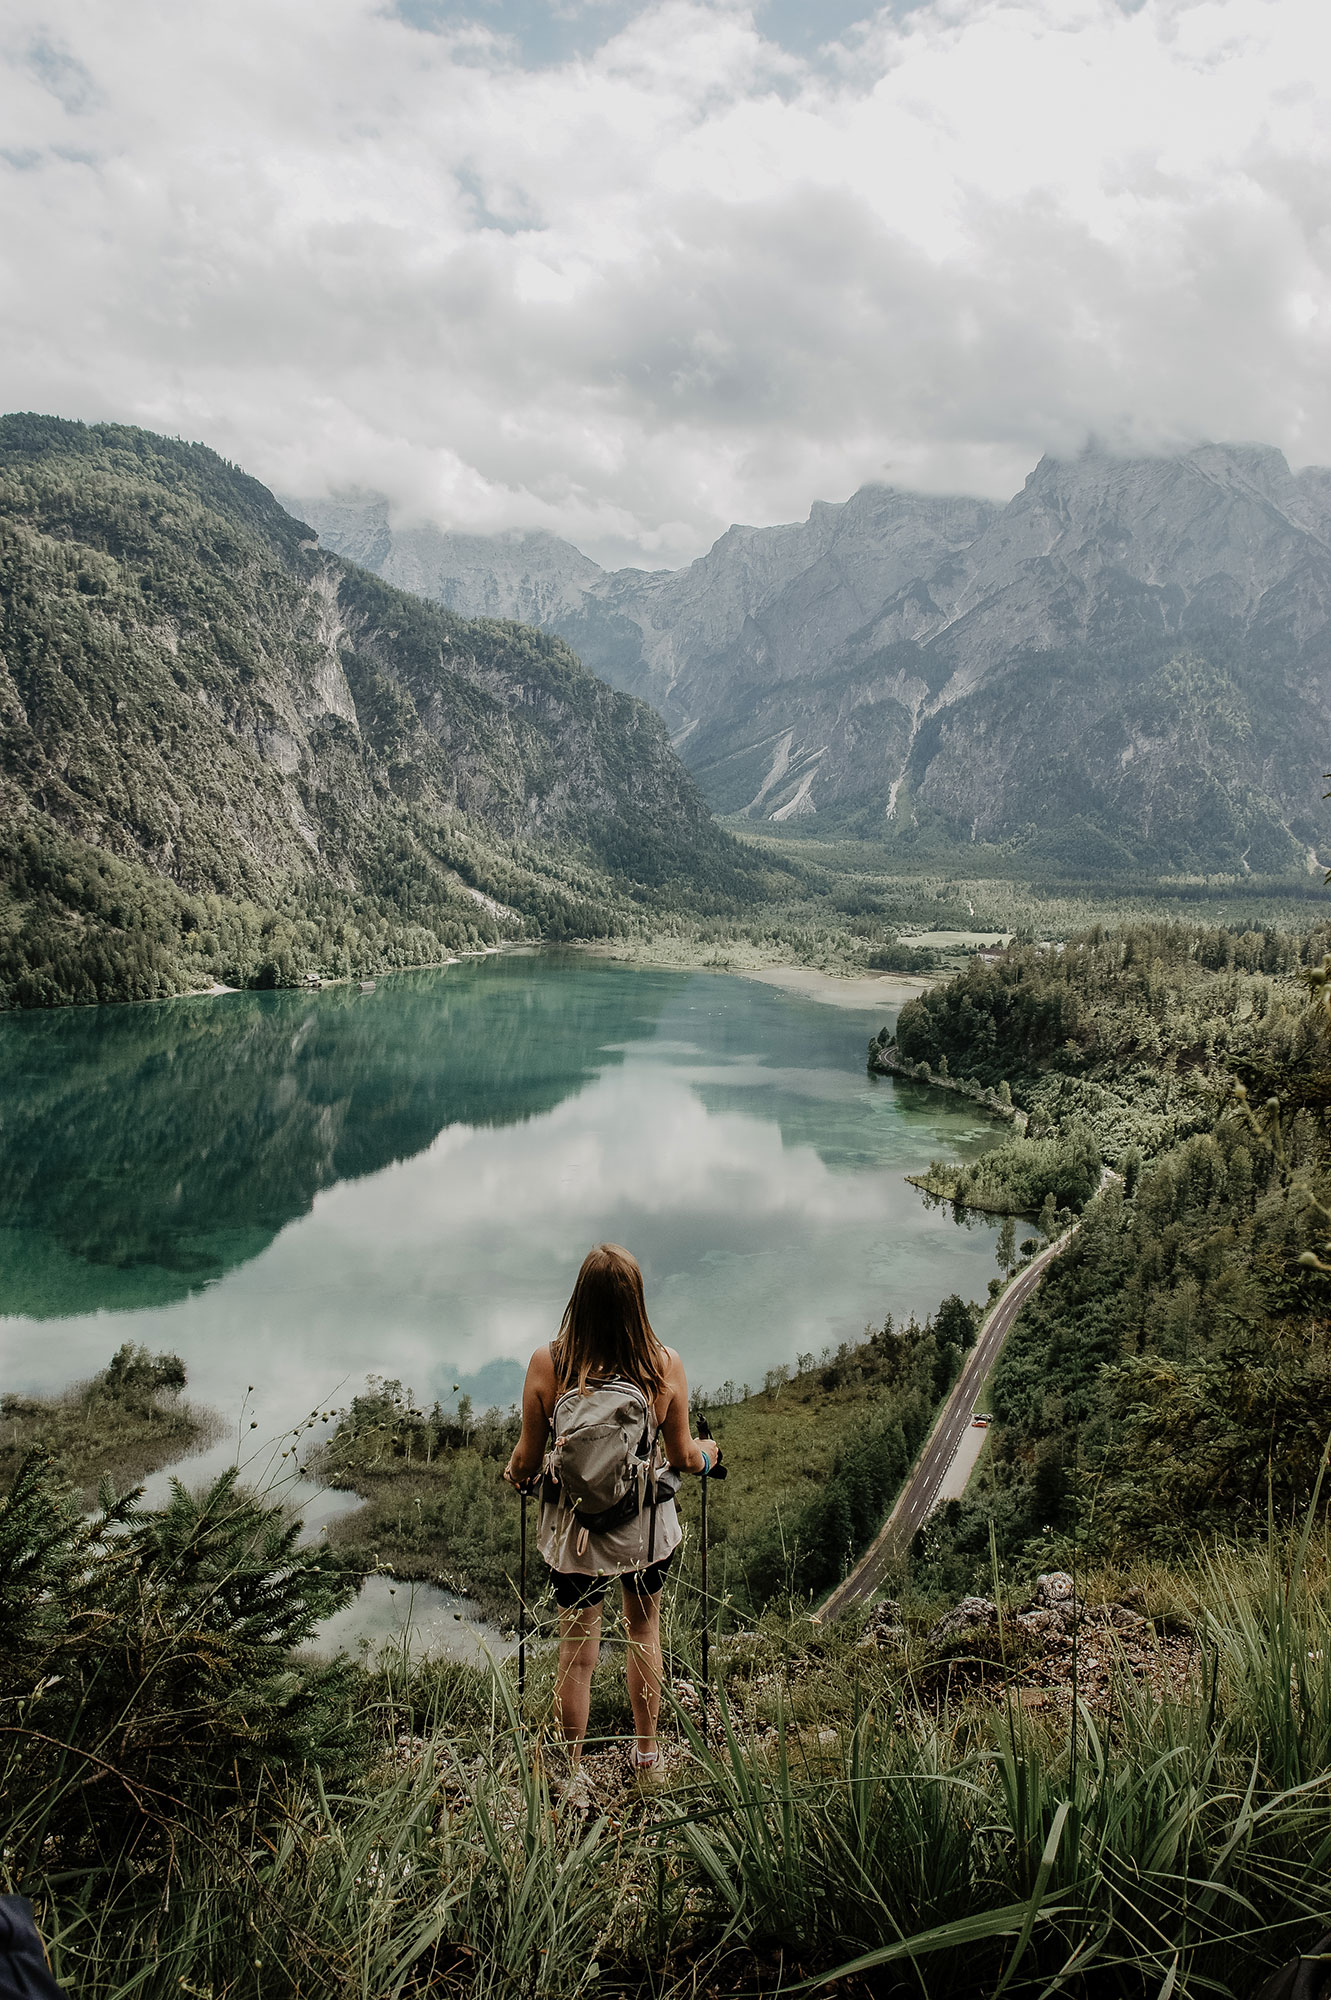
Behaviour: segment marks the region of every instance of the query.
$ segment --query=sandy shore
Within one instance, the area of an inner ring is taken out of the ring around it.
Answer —
[[[887,973],[839,975],[826,973],[815,968],[775,966],[755,969],[735,968],[741,976],[785,989],[833,1006],[861,1011],[871,1011],[897,1008],[935,983],[927,979]]]
[[[691,940],[673,939],[648,943],[607,940],[570,947],[589,956],[611,959],[621,963],[681,971],[715,971],[752,979],[843,1009],[865,1012],[895,1009],[939,982],[937,977],[883,973],[838,973],[807,966],[772,963],[772,954],[743,941],[700,944]]]

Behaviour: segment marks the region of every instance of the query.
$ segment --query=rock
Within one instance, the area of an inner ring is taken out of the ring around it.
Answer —
[[[872,1607],[859,1643],[860,1647],[866,1649],[892,1648],[904,1644],[906,1633],[901,1618],[900,1604],[897,1600],[885,1599]]]
[[[1017,1615],[1013,1622],[1016,1630],[1028,1638],[1042,1642],[1047,1646],[1060,1648],[1071,1643],[1066,1632],[1063,1618],[1053,1608],[1036,1608]]]
[[[432,526],[392,527],[387,500],[351,501],[324,498],[298,503],[308,510],[300,516],[316,527],[322,545],[375,572],[400,589],[438,600],[461,617],[512,619],[549,628],[578,607],[584,597],[605,574],[600,565],[546,530],[488,535],[442,531]]]
[[[322,542],[399,586],[437,600],[464,617],[518,618],[561,633],[593,672],[658,707],[672,732],[706,730],[722,718],[751,733],[750,706],[774,686],[827,666],[855,634],[920,578],[959,558],[1001,511],[987,500],[907,493],[869,485],[841,504],[816,503],[806,522],[761,529],[733,525],[704,556],[678,571],[603,570],[570,544],[541,531],[484,537],[432,528],[394,529],[382,498],[352,503],[313,499],[290,503],[318,529]],[[811,759],[803,741],[793,759],[779,750],[779,738],[794,719],[782,709],[766,778],[753,802],[759,816],[770,817],[795,798]],[[895,767],[900,765],[910,726],[908,709],[889,697]],[[752,803],[746,777],[737,804]]]
[[[1057,1571],[1039,1575],[1036,1580],[1034,1602],[1037,1607],[1048,1609],[1071,1607],[1075,1594],[1074,1580],[1068,1572]]]
[[[928,1634],[928,1643],[935,1645],[956,1637],[997,1628],[998,1616],[996,1603],[985,1597],[968,1595],[937,1621]]]

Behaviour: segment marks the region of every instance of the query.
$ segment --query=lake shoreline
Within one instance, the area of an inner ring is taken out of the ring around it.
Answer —
[[[932,1183],[928,1175],[907,1174],[903,1177],[906,1182],[933,1200],[953,1204],[968,1212],[1001,1218],[1008,1217],[1033,1219],[1037,1212],[1028,1209],[1020,1210],[997,1206],[985,1200],[972,1198],[958,1203],[955,1189],[959,1175],[953,1176],[947,1186]]]
[[[950,972],[918,975],[848,969],[840,972],[794,960],[787,954],[769,954],[752,945],[738,941],[729,945],[670,939],[660,944],[638,943],[628,947],[623,939],[582,942],[554,948],[643,969],[720,972],[750,979],[848,1010],[871,1011],[879,1005],[894,1009],[948,977]]]
[[[850,1011],[900,1008],[905,1002],[954,976],[955,968],[941,968],[937,973],[905,974],[850,968],[833,971],[782,955],[770,955],[742,940],[723,945],[674,939],[653,943],[622,939],[553,941],[533,939],[455,952],[446,957],[360,974],[332,975],[289,987],[237,987],[220,981],[145,998],[87,1002],[67,1001],[55,1007],[19,1007],[2,1011],[18,1015],[79,1012],[98,1007],[151,1008],[188,1000],[213,999],[260,992],[313,992],[387,980],[406,973],[444,970],[467,960],[566,952],[644,970],[713,971],[754,980]]]
[[[768,957],[751,947],[741,947],[752,962],[736,963],[737,948],[671,940],[668,949],[651,946],[626,947],[626,940],[570,941],[566,942],[526,941],[451,955],[448,959],[397,967],[367,976],[377,982],[410,972],[444,969],[468,959],[496,956],[535,956],[566,951],[581,956],[644,970],[712,971],[745,978],[849,1011],[895,1010],[951,974],[921,975],[850,970],[834,972],[784,957]],[[329,987],[359,984],[358,976],[348,975],[305,986],[277,990],[314,992]],[[175,998],[218,997],[257,989],[244,989],[215,984]]]
[[[739,975],[826,1004],[850,1010],[870,1012],[878,1008],[898,1009],[936,982],[925,976],[888,973],[857,973],[831,974],[813,967],[781,965],[752,970],[739,969]]]

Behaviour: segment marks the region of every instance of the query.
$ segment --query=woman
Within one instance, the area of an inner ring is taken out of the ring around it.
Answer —
[[[533,1353],[524,1382],[522,1432],[503,1476],[517,1487],[528,1487],[551,1464],[555,1408],[561,1397],[560,1426],[574,1427],[578,1406],[569,1400],[620,1382],[641,1393],[650,1462],[636,1511],[607,1529],[590,1528],[549,1476],[544,1485],[538,1548],[549,1566],[562,1629],[554,1701],[557,1722],[576,1762],[587,1730],[591,1679],[599,1652],[602,1606],[610,1578],[620,1580],[627,1635],[626,1675],[636,1731],[635,1770],[649,1783],[660,1779],[662,1768],[657,1732],[661,1682],[660,1601],[665,1574],[682,1537],[673,1496],[652,1488],[658,1467],[708,1473],[721,1457],[715,1441],[700,1444],[689,1432],[687,1379],[679,1356],[657,1339],[646,1313],[641,1270],[633,1256],[616,1244],[600,1244],[584,1260],[555,1340]]]

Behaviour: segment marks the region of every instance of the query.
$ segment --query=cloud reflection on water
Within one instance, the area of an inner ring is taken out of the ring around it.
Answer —
[[[181,1352],[197,1399],[234,1413],[246,1383],[256,1382],[262,1436],[357,1390],[369,1371],[400,1377],[421,1396],[449,1398],[456,1381],[485,1401],[509,1399],[530,1349],[553,1332],[582,1254],[598,1238],[626,1242],[643,1261],[655,1323],[703,1385],[760,1380],[767,1367],[856,1334],[888,1312],[929,1311],[949,1289],[981,1297],[992,1269],[992,1229],[957,1230],[948,1214],[927,1211],[901,1176],[939,1152],[976,1151],[994,1130],[939,1093],[905,1095],[867,1077],[852,1059],[861,1025],[743,981],[675,981],[648,1019],[634,1011],[638,1040],[599,1043],[605,1068],[577,1078],[559,1102],[507,1124],[452,1123],[415,1155],[321,1189],[267,1247],[193,1296],[142,1309],[3,1322],[8,1379],[48,1387],[94,1370],[124,1338]],[[624,1008],[639,1008],[633,973],[590,975],[602,1010],[622,987]]]

